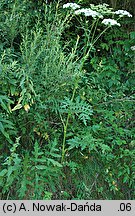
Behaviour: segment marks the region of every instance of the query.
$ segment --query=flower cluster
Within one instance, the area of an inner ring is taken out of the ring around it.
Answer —
[[[99,13],[103,15],[108,15],[114,13],[112,12],[112,8],[110,8],[108,4],[104,3],[103,4],[93,5],[95,4],[90,4],[91,9],[98,12]]]
[[[77,15],[83,13],[86,15],[84,16],[92,16],[93,18],[100,17],[98,18],[103,18],[103,16],[99,13],[93,10],[89,9],[78,9],[80,10],[76,10],[75,13]]]
[[[69,8],[69,7],[73,9],[74,10],[78,9],[79,7],[80,9],[80,5],[79,5],[75,3],[66,3],[68,4],[64,4],[63,7],[64,8]]]
[[[135,51],[135,46],[131,46],[131,50],[134,51]]]
[[[101,22],[106,25],[112,25],[110,26],[116,25],[120,26],[120,22],[119,24],[116,20],[112,19],[105,19]]]
[[[120,15],[120,17],[126,16],[131,17],[133,16],[127,11],[125,10],[120,10],[113,12],[118,15]]]
[[[75,15],[79,15],[83,13],[86,17],[90,16],[95,19],[98,18],[99,18],[103,19],[104,17],[104,15],[113,14],[119,15],[119,17],[128,16],[128,17],[132,17],[132,16],[128,11],[124,10],[118,10],[114,12],[113,13],[112,8],[107,7],[110,5],[106,4],[100,4],[95,6],[94,4],[90,4],[90,7],[92,8],[84,8],[80,9],[80,5],[79,5],[75,3],[67,3],[63,5],[63,8],[70,8],[74,10],[75,10]],[[116,20],[112,19],[105,19],[102,21],[103,24],[111,26],[115,25],[120,26],[120,22],[119,24]]]

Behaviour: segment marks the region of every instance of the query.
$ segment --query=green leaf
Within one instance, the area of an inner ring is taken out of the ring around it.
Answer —
[[[7,169],[3,169],[0,173],[0,177],[2,177],[7,173]]]
[[[43,165],[36,165],[35,168],[37,168],[39,170],[45,170],[47,167]]]
[[[135,31],[131,32],[130,33],[130,37],[131,39],[135,39]]]
[[[108,52],[109,48],[109,47],[107,43],[101,43],[101,45],[102,49],[106,49]]]
[[[58,162],[50,158],[48,158],[48,162],[51,162],[54,166],[61,167],[63,166]]]
[[[8,180],[9,179],[11,175],[14,170],[14,166],[9,166],[7,173],[7,182]]]
[[[13,104],[13,101],[8,98],[8,97],[4,95],[0,95],[0,103],[1,107],[9,113],[10,113],[8,106],[8,104]]]
[[[111,149],[108,145],[102,144],[101,147],[103,153],[107,152],[111,152]]]

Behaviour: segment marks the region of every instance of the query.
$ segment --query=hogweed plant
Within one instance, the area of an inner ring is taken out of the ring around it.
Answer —
[[[81,25],[81,27],[84,31],[85,32],[85,36],[87,37],[85,41],[87,41],[85,45],[85,47],[90,48],[86,51],[84,48],[83,57],[84,55],[84,59],[83,64],[87,58],[88,57],[90,52],[93,48],[95,44],[106,31],[113,26],[121,26],[121,24],[117,21],[119,20],[123,17],[125,16],[132,17],[132,16],[129,12],[125,10],[121,10],[113,11],[113,9],[108,6],[110,5],[103,3],[105,4],[93,5],[95,4],[90,4],[90,8],[81,8],[81,6],[77,4],[73,3],[68,3],[63,5],[63,9],[70,9],[71,11],[68,11],[69,14],[72,11],[72,15],[74,14],[74,15]],[[98,27],[98,26],[102,24],[106,26],[103,31],[102,31],[97,35],[95,34]],[[82,19],[84,15],[86,19]],[[107,17],[110,16],[110,18]],[[91,16],[92,20],[90,18]],[[79,19],[78,17],[79,15]]]
[[[63,134],[62,154],[62,158],[61,162],[65,161],[64,160],[64,157],[67,150],[66,145],[66,139],[69,120],[73,113],[71,112],[71,108],[72,104],[75,99],[75,95],[81,78],[81,72],[83,68],[84,64],[89,56],[91,51],[93,50],[96,43],[101,37],[108,29],[113,27],[114,26],[120,27],[121,25],[119,22],[120,19],[125,16],[132,17],[132,15],[128,12],[124,10],[119,10],[115,11],[114,12],[112,8],[110,8],[108,4],[100,4],[98,5],[90,4],[90,8],[81,8],[81,5],[74,3],[67,3],[63,5],[63,9],[68,11],[67,12],[66,16],[69,17],[71,16],[70,22],[72,19],[72,17],[75,17],[80,25],[80,26],[84,31],[85,38],[85,42],[82,53],[83,53],[81,58],[76,61],[79,61],[79,74],[75,77],[77,77],[73,90],[72,96],[70,100],[71,104],[67,106],[69,110],[68,109],[67,117],[65,121],[64,120],[61,113],[60,114],[61,119],[63,126],[64,136]],[[106,26],[105,27],[101,32],[97,34],[97,28],[102,25]],[[89,107],[87,107],[87,117],[92,114],[92,109]],[[81,43],[81,38],[77,37],[77,42],[74,50],[76,51],[78,45],[80,41]],[[84,124],[87,125],[86,121],[86,117]],[[75,51],[74,53],[74,58],[75,56]],[[83,110],[82,108],[82,112],[83,114]]]

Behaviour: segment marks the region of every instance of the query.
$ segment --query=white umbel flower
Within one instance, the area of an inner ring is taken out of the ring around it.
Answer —
[[[100,17],[98,18],[103,18],[103,16],[99,13],[93,10],[86,8],[87,9],[83,9],[85,8],[77,10],[76,9],[75,14],[78,15],[82,13],[84,13],[85,16],[92,16],[93,18]]]
[[[132,17],[132,16],[128,11],[124,10],[117,10],[119,11],[115,11],[114,13],[121,16],[121,17],[124,16]]]
[[[116,20],[112,19],[105,19],[101,22],[106,25],[112,25],[110,26],[116,25],[120,26],[120,22],[119,24]]]
[[[131,49],[133,51],[135,51],[135,46],[132,46]]]
[[[75,3],[66,3],[68,4],[64,4],[63,7],[64,8],[69,8],[69,7],[73,9],[74,10],[78,9],[79,7],[80,9],[80,5],[79,5]]]

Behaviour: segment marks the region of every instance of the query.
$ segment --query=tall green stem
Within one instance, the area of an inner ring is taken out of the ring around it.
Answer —
[[[101,32],[95,39],[91,44],[87,52],[84,56],[81,63],[81,67],[80,68],[82,69],[84,64],[88,57],[92,47],[93,47],[93,46],[97,41],[108,29],[109,28],[111,27],[109,26]]]
[[[61,163],[63,163],[65,155],[66,150],[65,147],[66,142],[67,130],[69,121],[71,114],[69,110],[66,120],[66,122],[65,124],[62,118],[62,116],[60,116],[63,124],[64,132],[63,138],[62,149],[62,154]],[[75,84],[75,86],[73,90],[72,99],[71,97],[71,102],[74,100],[75,94],[77,88],[77,84]]]

